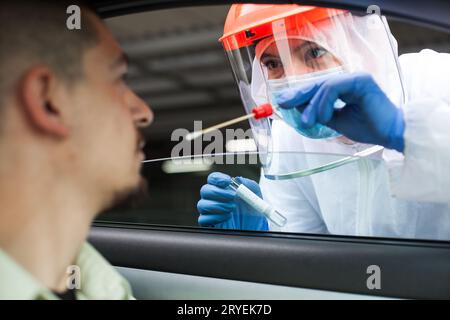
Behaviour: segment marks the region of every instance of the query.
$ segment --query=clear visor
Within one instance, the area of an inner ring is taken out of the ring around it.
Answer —
[[[327,48],[300,35],[291,34],[284,34],[278,37],[274,36],[261,40],[255,47],[256,57],[255,61],[257,62],[265,81],[282,80],[290,77],[299,76],[307,77],[320,72],[342,66],[342,61]]]
[[[273,119],[251,120],[251,124],[265,174],[271,179],[296,177],[298,172],[311,169],[309,165],[326,165],[326,160],[320,161],[320,153],[326,154],[328,160],[330,154],[344,157],[361,151],[361,146],[350,141],[333,130],[321,125],[308,130],[299,127],[301,112],[297,110],[295,114],[279,108],[276,102],[277,94],[289,88],[301,88],[312,83],[320,83],[340,73],[369,72],[395,104],[400,106],[405,99],[398,67],[396,43],[388,28],[385,19],[376,15],[356,17],[349,13],[340,13],[318,21],[309,21],[302,16],[279,19],[268,23],[266,30],[272,30],[250,44],[235,50],[226,51],[241,93],[242,101],[247,112],[251,112],[253,107],[266,103],[272,104],[275,112]],[[304,157],[305,152],[314,154],[314,164],[297,157]],[[334,107],[345,107],[344,103],[338,99]]]

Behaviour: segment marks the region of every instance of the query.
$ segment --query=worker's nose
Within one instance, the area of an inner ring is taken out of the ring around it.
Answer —
[[[290,65],[285,71],[285,75],[288,76],[299,75],[303,75],[309,72],[310,72],[310,70],[306,65],[304,62],[299,59],[296,59],[296,57],[292,57]]]
[[[144,128],[148,126],[153,122],[154,116],[152,111],[149,105],[143,100],[134,93],[135,92],[130,91],[131,95],[130,107],[133,119],[135,123],[138,128]]]

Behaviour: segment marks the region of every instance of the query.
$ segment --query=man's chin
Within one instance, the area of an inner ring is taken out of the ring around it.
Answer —
[[[148,196],[148,187],[147,180],[140,176],[138,183],[135,184],[135,185],[124,188],[115,192],[109,204],[105,207],[105,211],[108,210],[119,207],[120,208],[133,208],[139,206]]]

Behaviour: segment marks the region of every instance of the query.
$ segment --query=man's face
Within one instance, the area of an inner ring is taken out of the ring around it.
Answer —
[[[139,186],[141,178],[140,173],[141,161],[145,158],[142,150],[143,138],[139,133],[139,129],[149,125],[154,117],[148,105],[131,91],[124,80],[127,70],[127,60],[119,46],[105,26],[97,21],[99,41],[97,46],[87,51],[84,58],[84,78],[68,95],[69,99],[71,124],[69,133],[72,156],[70,160],[76,159],[76,175],[87,188],[99,192],[104,204],[109,205],[117,195],[125,195]]]

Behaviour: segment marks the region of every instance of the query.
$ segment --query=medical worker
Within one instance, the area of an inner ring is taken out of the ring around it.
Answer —
[[[198,203],[200,225],[208,227],[352,235],[438,239],[450,239],[450,178],[447,164],[450,159],[449,142],[450,98],[450,56],[429,50],[398,57],[396,42],[384,17],[372,16],[359,17],[342,10],[292,5],[261,5],[240,4],[231,6],[221,40],[231,64],[246,110],[250,111],[254,104],[271,103],[276,110],[273,119],[265,121],[250,121],[255,139],[265,156],[263,161],[264,172],[273,176],[323,164],[325,154],[353,154],[375,145],[386,147],[370,157],[332,170],[301,178],[281,180],[268,179],[263,173],[259,183],[240,177],[241,182],[269,202],[289,220],[283,228],[268,223],[266,219],[244,204],[229,187],[230,177],[221,173],[212,173],[201,190],[201,199]]]

